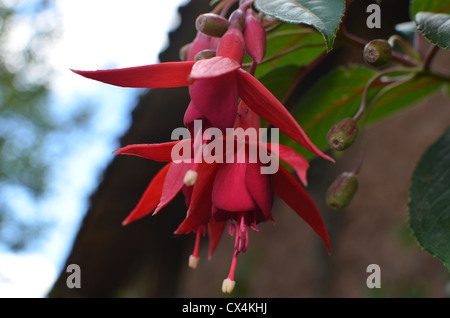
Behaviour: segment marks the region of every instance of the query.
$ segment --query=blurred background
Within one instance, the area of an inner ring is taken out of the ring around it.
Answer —
[[[156,63],[160,52],[168,43],[168,32],[179,24],[178,6],[186,2],[182,0],[169,0],[157,5],[152,1],[105,1],[1,0],[0,6],[0,296],[44,296],[61,269],[87,207],[88,197],[98,184],[101,172],[112,157],[112,152],[119,147],[118,138],[131,123],[130,112],[142,90],[117,88],[82,79],[69,69],[90,69],[122,67]]]
[[[207,243],[202,245],[200,266],[193,272],[186,265],[194,243],[194,236],[174,237],[173,232],[186,214],[183,198],[179,197],[156,216],[122,227],[121,222],[134,207],[149,182],[162,165],[141,158],[115,157],[111,152],[125,144],[167,142],[173,129],[182,126],[183,113],[189,101],[187,89],[139,90],[105,85],[76,76],[69,69],[95,69],[133,66],[178,60],[178,50],[195,37],[194,21],[199,14],[209,11],[209,1],[79,0],[0,0],[0,297],[222,297],[220,286],[228,271],[232,253],[233,238],[224,237],[213,258],[207,261]],[[330,232],[333,254],[329,257],[320,241],[305,224],[279,199],[274,206],[276,225],[262,224],[260,233],[251,233],[249,250],[238,258],[235,296],[256,297],[445,297],[449,295],[449,273],[440,262],[421,250],[410,235],[407,225],[407,205],[409,181],[419,157],[443,132],[450,124],[449,99],[440,93],[414,107],[370,128],[366,136],[366,157],[360,176],[360,189],[351,205],[345,211],[334,212],[326,208],[323,197],[326,189],[339,172],[355,164],[356,153],[349,152],[334,166],[312,161],[308,190],[321,211]],[[357,1],[345,21],[349,30],[366,39],[392,34],[395,24],[409,20],[407,0],[397,1],[383,1],[382,30],[373,30],[357,27],[365,21],[365,7],[374,1]],[[343,49],[330,55],[304,82],[310,84],[335,66],[362,62],[358,49]],[[81,289],[67,289],[65,270],[68,264],[79,264],[81,273]],[[368,289],[366,284],[368,264],[377,264],[381,266],[382,289]],[[448,67],[449,54],[440,52],[433,66]]]

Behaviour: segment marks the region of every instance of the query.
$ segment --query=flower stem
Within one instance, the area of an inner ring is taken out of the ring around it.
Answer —
[[[423,62],[423,71],[425,72],[429,70],[432,61],[439,49],[440,48],[436,45],[433,45],[428,51]]]
[[[394,47],[395,43],[398,43],[408,54],[414,58],[419,62],[423,61],[422,60],[421,56],[418,54],[419,53],[401,37],[398,35],[392,35],[388,40],[388,41],[392,48]]]

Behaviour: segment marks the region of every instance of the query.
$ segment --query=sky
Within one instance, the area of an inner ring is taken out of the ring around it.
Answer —
[[[70,69],[92,70],[106,68],[126,67],[157,63],[159,53],[167,44],[167,33],[179,23],[177,7],[188,0],[169,0],[159,1],[137,0],[56,0],[56,10],[42,17],[42,23],[59,23],[60,29],[57,40],[44,50],[55,72],[51,78],[51,101],[54,115],[63,119],[71,115],[80,102],[86,102],[94,108],[95,127],[84,134],[77,136],[78,143],[71,144],[71,151],[55,164],[51,178],[50,195],[37,206],[55,225],[50,233],[46,233],[45,241],[36,248],[25,253],[15,254],[0,252],[0,297],[44,297],[60,272],[87,207],[89,196],[95,188],[102,170],[108,164],[114,150],[118,148],[117,138],[125,131],[130,123],[130,114],[131,108],[142,90],[115,87],[88,80],[72,73]],[[31,31],[28,22],[17,20],[10,45],[20,47],[20,43]],[[18,201],[18,207],[33,203],[26,200]]]

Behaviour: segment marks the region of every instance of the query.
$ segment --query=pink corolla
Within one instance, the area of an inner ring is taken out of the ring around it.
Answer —
[[[167,205],[181,190],[185,196],[188,209],[186,217],[176,230],[175,234],[197,233],[194,251],[190,258],[190,266],[196,268],[199,259],[198,254],[200,237],[208,232],[210,241],[209,256],[211,257],[228,224],[228,234],[236,236],[230,273],[223,283],[222,289],[224,293],[231,293],[234,287],[234,276],[238,254],[247,251],[249,230],[258,231],[258,224],[270,220],[274,220],[271,210],[275,193],[285,201],[299,216],[303,218],[322,239],[330,253],[330,243],[324,223],[314,203],[305,190],[297,180],[287,169],[280,165],[278,171],[273,174],[262,174],[260,168],[263,164],[259,162],[228,163],[204,162],[199,163],[197,168],[198,176],[194,185],[189,187],[184,184],[184,177],[195,163],[187,161],[172,161],[172,149],[182,143],[192,146],[192,138],[167,143],[143,145],[130,145],[117,150],[116,154],[135,155],[153,160],[169,162],[153,179],[135,208],[123,223],[127,224],[151,213],[155,214]],[[258,142],[256,146],[274,154],[293,168],[302,182],[306,184],[306,173],[309,165],[306,159],[288,147],[271,143]],[[237,127],[249,128],[259,124],[259,120],[245,105],[241,105],[237,121]]]
[[[227,128],[233,127],[237,114],[239,98],[255,113],[269,122],[282,132],[320,157],[333,161],[330,157],[320,151],[309,139],[301,127],[289,112],[267,88],[252,75],[241,67],[245,51],[245,41],[239,23],[230,25],[226,33],[221,37],[217,47],[217,55],[213,58],[194,61],[167,62],[149,65],[118,69],[90,71],[72,70],[76,73],[85,77],[120,87],[151,88],[189,87],[191,102],[185,114],[184,123],[188,128],[195,119],[202,119],[211,127],[217,127],[223,131]],[[198,36],[193,46],[194,51],[213,46],[215,41],[204,36]]]

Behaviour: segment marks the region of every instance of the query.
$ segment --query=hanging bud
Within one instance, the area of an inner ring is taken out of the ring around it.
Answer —
[[[266,35],[265,30],[263,26],[260,21],[256,18],[253,9],[248,9],[246,13],[246,19],[244,33],[243,32],[245,43],[246,51],[251,58],[258,64],[260,64],[265,55],[266,51]]]
[[[194,61],[202,60],[203,59],[209,59],[216,56],[216,52],[215,50],[207,49],[208,50],[204,50],[197,53],[194,58]]]
[[[193,42],[185,44],[180,50],[179,53],[179,57],[181,61],[187,61],[190,49],[192,48]]]
[[[326,202],[329,207],[335,210],[339,210],[349,205],[352,200],[354,195],[357,191],[358,185],[357,175],[352,172],[343,172],[331,185],[328,189],[326,195]]]
[[[187,61],[193,61],[196,54],[201,51],[203,50],[210,49],[211,47],[211,42],[212,38],[200,32],[198,32],[189,49],[187,57]]]
[[[243,11],[239,9],[237,9],[231,14],[228,21],[229,27],[237,27],[242,31],[244,30],[245,26],[245,19],[246,21],[245,15]]]
[[[241,64],[245,54],[245,43],[243,35],[241,29],[238,27],[230,25],[229,29],[227,31],[221,39],[217,47],[217,55],[230,58]],[[236,19],[238,18],[239,14],[236,14]],[[234,14],[240,10],[238,10],[233,13]],[[244,21],[245,24],[245,18]]]
[[[342,151],[346,149],[352,145],[356,138],[359,131],[357,123],[351,118],[349,117],[343,119],[332,127],[329,131],[327,135],[327,139],[330,149],[337,151]]]
[[[227,31],[228,27],[228,20],[223,17],[219,15],[211,13],[202,14],[196,18],[196,29],[200,32],[206,35],[213,37],[220,37]]]
[[[364,49],[363,54],[364,59],[367,64],[378,67],[384,65],[390,61],[392,56],[392,48],[390,44],[385,40],[381,39],[377,39],[371,41],[365,45]]]

